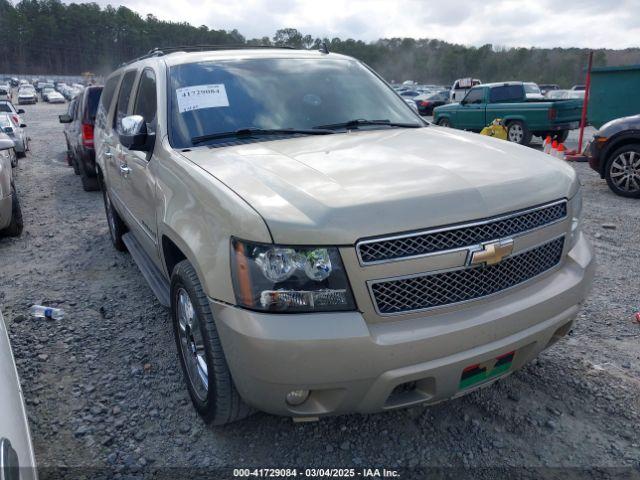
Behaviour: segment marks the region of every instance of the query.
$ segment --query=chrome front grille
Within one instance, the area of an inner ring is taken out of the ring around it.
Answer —
[[[515,286],[533,278],[554,267],[560,263],[564,244],[564,237],[560,237],[534,248],[507,258],[497,264],[429,274],[420,274],[403,278],[370,282],[370,288],[378,314],[385,315],[421,310],[464,302],[488,296]]]
[[[556,222],[565,218],[567,214],[567,200],[562,200],[539,207],[477,222],[397,236],[378,239],[364,240],[357,244],[357,251],[360,261],[364,265],[409,258],[443,251],[457,249],[479,244],[492,240],[518,235]]]

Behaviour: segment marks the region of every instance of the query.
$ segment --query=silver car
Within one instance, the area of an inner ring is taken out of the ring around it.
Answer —
[[[1,393],[0,400],[0,479],[37,480],[36,464],[22,393],[2,312],[0,310],[0,389]]]
[[[3,112],[0,112],[0,128],[14,143],[15,152],[17,153],[18,157],[24,157],[29,148],[29,138],[25,132],[26,124],[24,123],[20,123],[21,121],[11,114]]]
[[[0,236],[18,236],[22,233],[23,225],[22,215],[14,183],[13,169],[16,165],[16,155],[14,149],[14,142],[5,134],[0,131]],[[0,372],[4,363],[0,362]],[[4,391],[0,383],[0,392]],[[2,404],[2,399],[0,399],[0,407]]]

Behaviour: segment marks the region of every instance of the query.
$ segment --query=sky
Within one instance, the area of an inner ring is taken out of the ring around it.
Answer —
[[[640,47],[640,0],[478,0],[474,1],[384,0],[216,0],[123,0],[119,3],[107,0],[97,0],[101,4],[123,5],[143,15],[150,13],[163,20],[184,21],[197,26],[204,24],[210,28],[228,30],[236,29],[247,38],[272,37],[278,28],[291,27],[315,37],[337,37],[372,41],[382,37],[436,38],[453,43],[478,46],[489,43],[495,46],[617,48]]]

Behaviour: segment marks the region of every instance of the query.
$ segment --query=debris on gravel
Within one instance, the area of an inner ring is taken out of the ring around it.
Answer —
[[[79,179],[66,164],[62,126],[56,121],[61,107],[39,103],[27,109],[32,151],[19,163],[16,180],[25,218],[25,231],[20,238],[0,239],[0,305],[6,318],[26,402],[37,460],[41,467],[72,466],[107,467],[130,473],[161,467],[370,466],[481,466],[494,467],[525,466],[632,466],[640,463],[640,329],[631,321],[640,301],[640,226],[637,200],[616,197],[586,164],[573,164],[584,185],[584,229],[594,242],[598,264],[594,287],[571,333],[522,370],[472,394],[430,407],[418,407],[372,415],[353,415],[322,419],[316,423],[293,423],[290,419],[258,414],[235,424],[217,428],[205,426],[191,405],[178,362],[169,314],[156,300],[130,256],[111,247],[100,192],[84,192]],[[64,321],[44,322],[27,317],[29,306],[36,303],[65,309]]]

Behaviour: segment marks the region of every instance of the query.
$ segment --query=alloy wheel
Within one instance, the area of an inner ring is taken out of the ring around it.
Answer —
[[[522,127],[519,123],[515,123],[510,126],[508,131],[509,141],[516,143],[520,143],[522,140],[524,135],[524,131]]]
[[[618,155],[612,163],[610,169],[610,177],[612,182],[621,190],[627,192],[635,192],[640,190],[640,153],[633,151],[627,151]]]
[[[180,343],[180,348],[181,352],[190,382],[197,397],[202,401],[206,401],[208,392],[208,370],[205,351],[203,334],[201,325],[187,291],[183,288],[179,288],[176,297],[176,309],[178,320]]]

